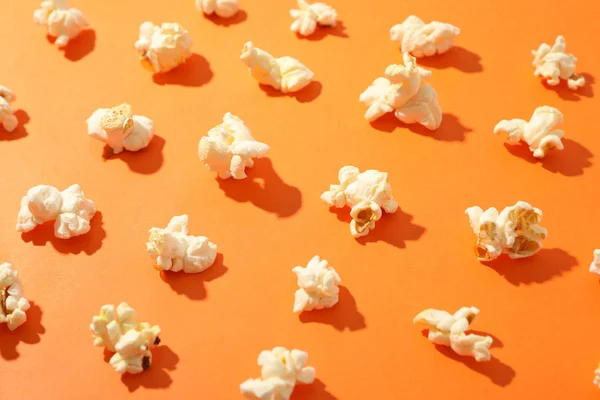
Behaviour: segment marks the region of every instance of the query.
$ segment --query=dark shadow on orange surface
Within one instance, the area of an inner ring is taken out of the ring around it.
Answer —
[[[10,141],[15,140],[26,137],[28,133],[25,126],[30,120],[29,115],[24,110],[20,109],[15,111],[13,115],[17,118],[18,122],[18,126],[11,132],[6,131],[0,123],[0,141]]]
[[[30,302],[31,307],[26,312],[27,319],[25,323],[14,330],[10,331],[5,323],[0,324],[0,356],[6,360],[12,360],[17,359],[20,355],[17,348],[20,343],[31,344],[38,344],[41,340],[40,336],[46,332],[41,322],[43,313],[40,307],[34,303]]]
[[[193,87],[203,86],[212,80],[213,74],[209,63],[206,58],[198,54],[194,53],[186,61],[186,62],[167,72],[163,73],[155,73],[153,76],[153,80],[156,84],[163,85],[177,85]]]
[[[338,398],[333,395],[326,390],[326,386],[321,380],[317,378],[312,384],[297,384],[294,389],[292,393],[291,400],[338,400]]]
[[[203,13],[204,18],[212,22],[216,25],[226,27],[239,24],[247,20],[248,15],[247,15],[246,11],[240,9],[235,15],[229,18],[222,18],[218,16],[214,13],[209,15]]]
[[[507,150],[513,155],[533,164],[540,163],[544,169],[554,173],[559,173],[566,176],[578,176],[583,174],[585,169],[591,167],[592,163],[590,160],[593,156],[590,150],[585,147],[581,144],[568,138],[563,138],[562,141],[564,146],[564,150],[552,150],[542,159],[535,158],[528,145],[523,141],[516,145],[504,144]]]
[[[341,22],[339,19],[334,27],[330,27],[318,26],[313,34],[308,36],[303,36],[297,33],[296,32],[296,36],[300,39],[311,41],[319,41],[323,39],[328,36],[331,36],[343,38],[347,38],[350,36],[345,32],[346,28],[342,20]]]
[[[224,275],[228,270],[223,261],[224,257],[221,253],[218,253],[213,265],[203,272],[191,274],[182,272],[160,271],[161,279],[171,287],[177,294],[181,294],[186,296],[192,300],[204,300],[207,296],[207,292],[205,284]]]
[[[462,72],[469,73],[475,73],[482,72],[484,69],[481,63],[481,58],[478,54],[474,53],[469,50],[459,46],[454,46],[445,53],[433,55],[433,56],[419,58],[418,63],[420,67],[427,68],[446,69],[452,67]]]
[[[78,36],[70,40],[69,41],[64,49],[64,57],[71,61],[76,61],[80,60],[86,56],[94,50],[95,46],[96,38],[96,32],[92,29],[83,29]]]
[[[240,180],[235,180],[231,178],[225,180],[217,178],[218,185],[226,196],[238,202],[250,202],[257,207],[274,214],[280,218],[284,218],[292,216],[301,208],[302,200],[302,195],[299,189],[285,183],[273,168],[271,160],[267,158],[257,159],[253,168],[246,168],[247,178]]]
[[[120,159],[125,162],[132,171],[141,174],[151,174],[157,172],[162,166],[164,161],[163,156],[163,149],[166,141],[161,137],[155,134],[147,147],[136,152],[133,152],[125,150],[118,154],[114,154],[112,148],[107,145],[104,147],[102,157],[105,160],[116,159]]]
[[[55,221],[50,221],[36,227],[31,231],[21,234],[22,239],[27,243],[31,242],[35,246],[45,246],[49,241],[57,251],[64,254],[70,253],[77,254],[83,252],[89,255],[93,254],[101,248],[103,239],[106,238],[106,233],[102,226],[103,214],[98,210],[90,222],[90,231],[86,234],[66,239],[57,238],[54,233],[54,225]]]
[[[152,364],[148,369],[138,374],[130,374],[126,373],[122,375],[121,380],[127,387],[129,392],[133,392],[142,387],[149,389],[165,389],[169,387],[173,381],[168,372],[175,370],[179,359],[178,355],[166,345],[161,345],[151,349],[152,355]]]
[[[409,130],[414,133],[442,141],[465,141],[466,134],[474,130],[463,125],[458,117],[453,114],[443,113],[442,121],[439,128],[432,131],[419,124],[405,124],[396,118],[394,113],[389,113],[370,123],[372,127],[380,131],[391,132],[398,128],[404,128]]]
[[[587,73],[578,74],[585,78],[585,82],[584,86],[575,90],[568,89],[568,85],[566,80],[561,80],[559,84],[554,86],[548,85],[545,80],[542,80],[542,84],[543,84],[545,88],[556,92],[559,97],[564,100],[571,101],[580,101],[581,97],[592,98],[594,97],[593,89],[593,85],[595,82],[595,78],[591,74]]]
[[[103,351],[103,357],[104,361],[108,363],[112,357],[115,353],[108,350],[109,349],[105,347]]]
[[[317,323],[330,325],[339,331],[343,331],[347,329],[351,331],[356,331],[366,328],[365,318],[358,310],[355,298],[352,295],[347,288],[343,286],[339,286],[339,301],[334,307],[317,310],[305,311],[300,314],[299,318],[302,323]]]
[[[302,89],[296,92],[290,93],[282,93],[281,91],[277,90],[270,86],[262,84],[259,84],[260,89],[264,91],[269,97],[290,97],[295,98],[298,102],[303,103],[311,102],[317,98],[321,94],[322,88],[322,84],[317,81],[312,81],[311,83]]]

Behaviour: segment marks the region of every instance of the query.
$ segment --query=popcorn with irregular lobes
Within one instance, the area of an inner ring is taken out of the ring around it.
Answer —
[[[10,104],[16,100],[15,94],[9,89],[3,86],[0,86],[0,123],[4,128],[7,132],[11,132],[15,130],[18,125],[18,119],[14,114],[14,110]]]
[[[145,22],[141,24],[139,38],[135,44],[135,48],[141,55],[141,59],[144,65],[156,73],[165,73],[182,64],[192,55],[191,49],[192,41],[187,31],[180,25],[176,23],[163,23],[159,26],[155,25],[151,22]]]
[[[249,379],[240,385],[241,392],[248,400],[289,400],[292,394],[294,388],[297,383],[309,384],[314,382],[315,378],[315,369],[312,367],[305,367],[309,355],[305,352],[297,349],[289,350],[283,347],[276,347],[269,351],[262,351],[257,358],[258,365],[262,367],[261,372],[261,378],[255,379]]]
[[[600,388],[600,363],[599,363],[595,371],[595,377],[593,383]]]
[[[375,227],[375,223],[382,217],[382,209],[387,213],[397,212],[398,204],[392,195],[392,190],[389,182],[387,173],[374,170],[368,170],[361,173],[357,167],[351,166],[346,166],[341,168],[338,174],[339,185],[330,185],[330,189],[321,195],[321,199],[329,205],[338,208],[342,208],[347,205],[351,208],[350,214],[352,218],[350,229],[352,236],[356,238],[367,235]]]
[[[471,227],[477,238],[475,250],[478,259],[482,261],[492,261],[504,253],[508,254],[511,259],[529,257],[541,249],[543,239],[547,238],[547,230],[539,225],[543,216],[542,211],[523,201],[518,201],[514,206],[506,207],[500,213],[493,207],[484,212],[481,208],[476,206],[467,208],[465,212],[469,218]]]
[[[198,10],[208,15],[216,14],[219,18],[229,18],[235,15],[239,8],[238,0],[196,0],[195,2]]]
[[[411,14],[403,23],[394,25],[390,30],[390,34],[391,40],[400,44],[401,51],[410,53],[417,58],[429,56],[446,52],[454,45],[457,36],[460,32],[460,29],[450,24],[434,21],[426,24],[419,18]]]
[[[230,113],[225,113],[222,124],[216,126],[208,131],[208,136],[202,137],[199,143],[198,153],[201,161],[206,165],[209,171],[216,171],[220,179],[227,179],[232,176],[235,179],[243,179],[247,177],[244,169],[251,168],[254,164],[254,158],[263,158],[270,149],[269,145],[256,141],[252,136],[250,130],[240,118]]]
[[[294,9],[290,10],[290,14],[294,21],[290,27],[291,31],[295,32],[303,36],[310,36],[315,32],[317,25],[325,27],[333,27],[336,25],[337,11],[328,5],[320,2],[311,4],[304,0],[298,0],[298,9]]]
[[[90,221],[96,213],[96,206],[94,202],[86,198],[81,188],[77,183],[60,192],[57,188],[47,185],[39,185],[30,189],[22,199],[17,219],[16,231],[21,232],[29,232],[37,226],[49,221],[55,220],[54,228],[55,236],[61,239],[66,239],[85,234],[90,231]]]
[[[204,236],[196,236],[188,235],[188,215],[182,215],[173,217],[166,228],[162,229],[153,227],[150,231],[149,240],[146,244],[147,251],[151,257],[155,259],[155,266],[162,271],[169,271],[177,272],[182,271],[186,273],[198,273],[203,271],[210,267],[215,261],[217,253],[217,246]]]
[[[83,28],[88,26],[89,24],[80,10],[68,6],[65,0],[46,0],[41,3],[41,8],[34,11],[34,22],[41,25],[47,25],[48,35],[57,38],[54,43],[59,48],[64,48],[68,43],[72,39],[79,35]]]
[[[423,323],[428,325],[429,330],[428,335],[428,339],[435,344],[447,346],[451,347],[454,352],[463,356],[473,356],[477,362],[485,361],[489,361],[491,357],[489,349],[493,341],[492,337],[465,333],[469,328],[475,317],[480,312],[476,307],[463,307],[457,311],[454,315],[442,310],[432,309],[427,309],[418,314],[414,319],[413,323]]]
[[[30,304],[27,299],[23,296],[23,288],[17,270],[13,269],[11,263],[4,263],[0,264],[0,323],[6,323],[9,330],[13,331],[22,324],[26,322],[26,311],[30,308]]]
[[[559,84],[561,79],[567,80],[568,88],[572,90],[576,90],[585,85],[585,78],[575,73],[577,58],[571,54],[565,53],[566,49],[566,42],[564,36],[558,36],[555,41],[552,47],[546,43],[541,44],[537,50],[532,50],[532,54],[534,58],[532,65],[536,68],[534,74],[537,77],[541,76],[549,86],[555,86]]]
[[[590,265],[590,272],[595,273],[600,275],[600,249],[596,249],[593,254],[594,256],[592,263]]]
[[[115,353],[109,361],[118,373],[129,373],[136,374],[150,367],[152,359],[151,347],[160,343],[160,327],[156,325],[152,326],[146,322],[138,323],[135,310],[124,301],[116,307],[112,305],[104,305],[101,309],[99,316],[94,316],[90,327],[95,347],[105,347],[110,351]]]
[[[314,256],[309,262],[306,267],[296,266],[292,270],[297,276],[297,281],[299,288],[295,293],[295,299],[293,312],[309,311],[315,309],[330,308],[339,302],[339,284],[342,282],[340,277],[333,267],[329,266],[327,260],[320,260],[319,256]]]
[[[561,139],[564,135],[563,130],[553,129],[563,123],[563,116],[561,112],[555,108],[546,106],[536,108],[529,122],[521,119],[503,120],[498,123],[494,129],[494,134],[504,134],[508,135],[508,142],[512,145],[518,144],[522,139],[529,145],[529,149],[533,152],[533,156],[540,159],[546,156],[547,152],[553,149],[563,150],[564,146]]]
[[[277,58],[261,49],[254,47],[252,42],[247,42],[243,48],[240,58],[249,69],[250,75],[254,77],[259,83],[270,86],[284,93],[296,92],[310,84],[314,76],[313,72],[294,58],[286,56]]]
[[[365,117],[368,121],[374,121],[387,113],[395,111],[395,116],[404,123],[418,123],[431,130],[435,130],[440,126],[442,119],[442,112],[438,100],[437,92],[428,84],[422,82],[431,76],[431,72],[416,65],[416,59],[408,53],[403,53],[404,65],[394,64],[388,66],[385,71],[385,77],[376,79],[360,96],[359,101],[368,106]]]

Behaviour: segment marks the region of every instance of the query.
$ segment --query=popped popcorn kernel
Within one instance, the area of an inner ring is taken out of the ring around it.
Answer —
[[[4,86],[0,86],[0,123],[7,132],[12,132],[17,128],[18,124],[18,120],[14,114],[15,112],[10,104],[16,100],[16,96],[11,90]]]
[[[324,3],[319,2],[311,4],[304,0],[298,0],[298,9],[294,9],[290,10],[290,14],[294,21],[290,27],[291,31],[295,32],[303,36],[309,36],[313,34],[318,26],[329,27],[334,27],[336,24],[337,13],[335,9]]]
[[[327,260],[321,260],[318,256],[314,256],[309,262],[306,267],[296,266],[292,270],[296,275],[299,288],[295,293],[295,299],[293,312],[307,311],[331,307],[338,303],[339,299],[339,286],[341,279],[333,267],[329,266]]]
[[[57,48],[64,48],[70,40],[78,36],[83,29],[89,25],[82,12],[75,8],[70,8],[67,4],[65,0],[46,0],[41,3],[41,8],[34,11],[33,17],[35,24],[46,25],[48,30],[48,35],[56,38],[54,43]]]
[[[418,58],[430,56],[443,53],[447,51],[453,46],[460,31],[460,29],[450,24],[434,21],[426,24],[419,18],[411,14],[403,23],[394,25],[390,30],[390,36],[391,40],[400,44],[401,51],[409,53]]]
[[[192,41],[187,30],[177,23],[163,23],[159,26],[155,25],[151,22],[145,22],[140,25],[139,39],[135,43],[134,47],[141,55],[141,62],[150,69],[157,73],[165,73],[185,62],[192,54],[191,49]]]
[[[590,272],[595,273],[600,275],[600,249],[595,249],[593,255],[594,257],[592,262],[590,265]]]
[[[534,76],[544,78],[549,86],[555,86],[559,84],[561,79],[567,80],[568,89],[575,90],[585,85],[585,78],[575,73],[577,58],[571,54],[565,53],[566,49],[566,42],[564,37],[559,35],[556,39],[552,47],[546,43],[541,44],[537,50],[532,50],[532,54],[534,58],[532,65],[535,67]]]
[[[238,0],[196,0],[195,2],[198,10],[208,15],[216,14],[219,18],[229,18],[234,16],[237,12],[239,8]]]
[[[0,266],[0,323],[6,323],[9,330],[13,331],[21,325],[26,322],[27,317],[25,312],[30,308],[30,304],[23,294],[23,289],[21,281],[18,275],[18,271],[12,268],[12,264],[4,262]]]

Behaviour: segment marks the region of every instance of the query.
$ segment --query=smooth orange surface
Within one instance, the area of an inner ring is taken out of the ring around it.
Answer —
[[[231,22],[209,19],[196,12],[193,1],[73,0],[71,5],[82,10],[93,27],[61,52],[47,41],[45,27],[33,25],[32,14],[39,0],[3,1],[0,17],[0,83],[16,91],[20,128],[14,133],[0,132],[1,187],[0,228],[1,258],[19,269],[27,296],[33,303],[27,323],[12,333],[0,327],[0,399],[241,399],[239,383],[261,373],[255,359],[261,350],[278,345],[306,350],[319,378],[315,384],[297,387],[292,400],[437,399],[586,399],[600,396],[592,381],[600,353],[600,283],[588,270],[594,248],[600,247],[599,166],[596,156],[600,151],[597,117],[600,106],[594,78],[600,76],[600,56],[596,40],[600,3],[591,0],[569,4],[555,0],[458,1],[427,0],[329,1],[339,12],[339,28],[319,30],[313,39],[298,39],[289,29],[294,1],[241,0],[241,13]],[[388,29],[409,15],[452,23],[462,29],[455,49],[420,63],[430,70],[444,113],[442,128],[432,133],[418,126],[405,126],[388,116],[370,126],[357,96],[391,63],[401,62],[401,52],[389,39]],[[543,210],[549,234],[544,250],[529,259],[481,264],[473,254],[473,237],[463,210],[471,205],[503,207],[522,199]],[[137,376],[115,374],[101,348],[93,348],[88,325],[104,303],[131,303],[143,320],[160,325],[163,331],[151,369]],[[349,232],[348,209],[333,213],[319,199],[344,164],[387,171],[401,210],[383,217],[368,238],[354,241]],[[21,236],[14,229],[20,198],[35,184],[50,184],[62,189],[77,182],[98,207],[90,234],[64,242],[53,237],[50,225]],[[267,158],[258,162],[246,181],[219,181],[197,159],[197,141],[229,111],[243,118],[258,139],[272,146]],[[170,274],[161,280],[144,248],[150,226],[164,227],[173,215],[190,214],[190,233],[209,236],[222,254],[212,269],[198,275]],[[493,361],[479,364],[430,343],[411,319],[428,306],[453,311],[466,304],[482,310],[472,328],[494,336]],[[95,109],[125,102],[155,121],[158,135],[147,149],[102,160],[103,145],[87,136],[85,121]],[[144,20],[179,22],[191,32],[196,54],[184,67],[155,79],[140,64],[133,45]],[[537,162],[525,147],[510,147],[491,133],[495,124],[503,118],[528,118],[538,105],[556,106],[564,113],[565,149]],[[316,83],[294,96],[259,88],[238,58],[242,45],[248,40],[277,56],[295,56],[315,72]],[[297,284],[291,267],[306,264],[315,253],[328,260],[343,278],[340,303],[334,308],[298,316],[291,312]],[[566,36],[569,51],[579,58],[577,69],[589,82],[578,92],[546,87],[533,74],[530,51],[543,42],[553,42],[558,33]]]

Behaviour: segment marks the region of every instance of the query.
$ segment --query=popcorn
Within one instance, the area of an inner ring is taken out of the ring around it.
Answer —
[[[593,380],[594,385],[598,386],[600,389],[600,363],[597,368],[594,372],[595,372],[595,377],[594,382]]]
[[[254,47],[252,42],[247,42],[243,47],[240,59],[248,66],[250,74],[260,83],[271,86],[276,89],[284,93],[299,91],[311,83],[314,76],[313,72],[297,60],[291,57],[283,57],[275,58],[270,54],[258,48]]]
[[[112,148],[115,154],[121,153],[124,149],[131,151],[137,151],[147,147],[154,134],[154,125],[153,121],[146,117],[133,115],[131,105],[124,103],[109,109],[102,108],[95,111],[90,118],[86,121],[88,126],[88,135],[105,143]]]
[[[339,302],[339,286],[341,279],[333,267],[329,266],[327,260],[320,260],[319,256],[314,256],[305,268],[298,265],[291,270],[297,275],[299,288],[295,293],[295,299],[293,312],[309,311],[315,309],[330,308]]]
[[[446,52],[454,45],[457,36],[460,32],[460,29],[450,24],[434,21],[426,24],[419,18],[411,14],[403,23],[394,25],[390,30],[390,36],[392,41],[400,43],[402,53],[410,53],[417,58],[429,56]]]
[[[251,168],[254,164],[254,158],[263,158],[270,148],[268,145],[257,141],[252,137],[250,130],[241,119],[230,113],[226,113],[223,118],[223,123],[209,130],[208,135],[201,138],[199,145],[198,152],[200,159],[207,167],[211,171],[216,171],[221,179],[227,179],[232,176],[235,179],[242,179],[246,178],[245,168]]]
[[[513,206],[504,208],[500,214],[494,207],[484,211],[478,206],[467,208],[465,212],[469,217],[471,226],[477,238],[475,253],[480,261],[490,261],[495,259],[503,253],[507,253],[511,259],[529,257],[541,249],[543,239],[547,238],[547,229],[538,225],[542,218],[542,211],[523,201],[519,201]]]
[[[55,236],[61,239],[67,239],[87,233],[90,229],[90,221],[96,212],[96,206],[94,202],[86,198],[81,188],[77,183],[60,192],[55,187],[46,185],[39,185],[30,189],[22,199],[17,219],[16,231],[21,232],[29,232],[39,225],[52,220],[56,221],[54,226]]]
[[[596,249],[595,251],[594,249],[594,258],[591,264],[590,265],[590,272],[598,274],[600,274],[600,249]]]
[[[477,362],[485,361],[489,361],[491,357],[489,349],[493,341],[492,337],[472,334],[465,334],[476,315],[480,312],[476,307],[463,307],[453,315],[445,311],[434,309],[427,309],[418,314],[414,319],[413,323],[423,323],[428,325],[429,330],[428,339],[435,344],[447,346],[451,347],[453,351],[462,356],[473,356]]]
[[[290,14],[294,21],[289,29],[303,36],[310,36],[315,32],[317,25],[328,27],[333,27],[336,25],[337,11],[330,6],[324,3],[316,3],[310,4],[304,0],[298,0],[298,9],[294,9],[290,10]]]
[[[188,215],[182,215],[173,217],[166,228],[151,228],[150,233],[149,240],[146,244],[147,250],[150,256],[156,259],[155,265],[159,270],[178,272],[182,270],[186,273],[198,273],[203,271],[210,267],[215,261],[217,253],[217,246],[211,242],[205,236],[196,236],[188,235]]]
[[[203,12],[208,15],[210,15],[214,13],[218,16],[222,18],[229,18],[233,16],[237,13],[239,7],[238,0],[196,0],[196,6],[199,11]]]
[[[564,136],[563,130],[552,130],[563,122],[563,116],[561,112],[555,108],[546,106],[536,108],[529,122],[521,119],[503,120],[498,123],[494,129],[494,134],[507,134],[509,143],[512,145],[516,144],[523,140],[528,144],[533,156],[540,159],[546,156],[547,152],[553,149],[563,150],[564,146],[560,139]]]
[[[161,331],[158,325],[151,326],[146,322],[138,323],[135,310],[123,301],[116,308],[112,305],[104,305],[101,309],[99,316],[94,316],[90,327],[95,347],[105,347],[110,351],[115,353],[109,361],[118,373],[138,373],[149,368],[152,360],[151,347],[160,343],[159,335]]]
[[[549,44],[544,43],[539,46],[538,50],[532,50],[532,54],[534,58],[532,65],[536,68],[534,74],[536,77],[540,76],[545,79],[547,84],[551,86],[559,85],[560,79],[567,80],[569,90],[574,90],[585,85],[585,77],[575,74],[575,65],[578,59],[571,54],[565,53],[566,49],[566,42],[564,36],[558,36],[551,48]]]
[[[30,308],[30,304],[27,299],[23,296],[23,288],[17,271],[13,269],[11,263],[4,263],[0,264],[0,323],[6,322],[9,330],[13,331],[22,324],[26,322],[26,311]]]
[[[135,44],[135,49],[141,53],[141,58],[143,65],[157,73],[165,73],[182,64],[190,57],[192,53],[190,48],[192,44],[192,40],[187,31],[180,25],[176,23],[164,23],[160,26],[154,25],[150,22],[143,22],[140,27],[140,33],[138,41]]]
[[[437,92],[428,84],[422,81],[431,76],[431,72],[417,66],[415,58],[408,53],[403,53],[404,65],[391,64],[385,69],[385,78],[377,78],[360,96],[359,101],[363,103],[369,107],[365,114],[365,119],[373,121],[390,112],[395,111],[395,116],[405,124],[418,123],[433,131],[440,126],[442,118],[442,112],[438,102]]]
[[[356,238],[367,235],[375,227],[375,223],[382,217],[382,209],[387,213],[394,213],[398,208],[398,204],[392,195],[392,190],[388,180],[388,174],[375,170],[370,170],[360,173],[359,169],[353,166],[346,166],[341,168],[338,174],[340,185],[330,185],[330,190],[323,193],[320,198],[329,205],[338,208],[342,208],[347,205],[351,208],[351,220],[350,229],[352,236]]]
[[[41,3],[41,8],[34,11],[34,22],[41,25],[47,25],[49,35],[57,38],[54,44],[59,48],[64,48],[68,43],[72,39],[79,35],[83,28],[89,25],[81,11],[75,8],[69,8],[65,0],[46,0]]]
[[[15,130],[18,125],[18,121],[10,104],[11,103],[16,100],[15,94],[9,89],[3,86],[0,86],[0,122],[4,128],[7,132],[11,132]]]
[[[297,383],[309,384],[314,382],[315,378],[315,369],[312,367],[305,367],[308,356],[306,352],[295,349],[290,351],[283,347],[276,347],[269,351],[262,351],[257,358],[258,365],[262,367],[260,379],[248,379],[240,385],[241,392],[248,400],[289,400],[294,388]]]

